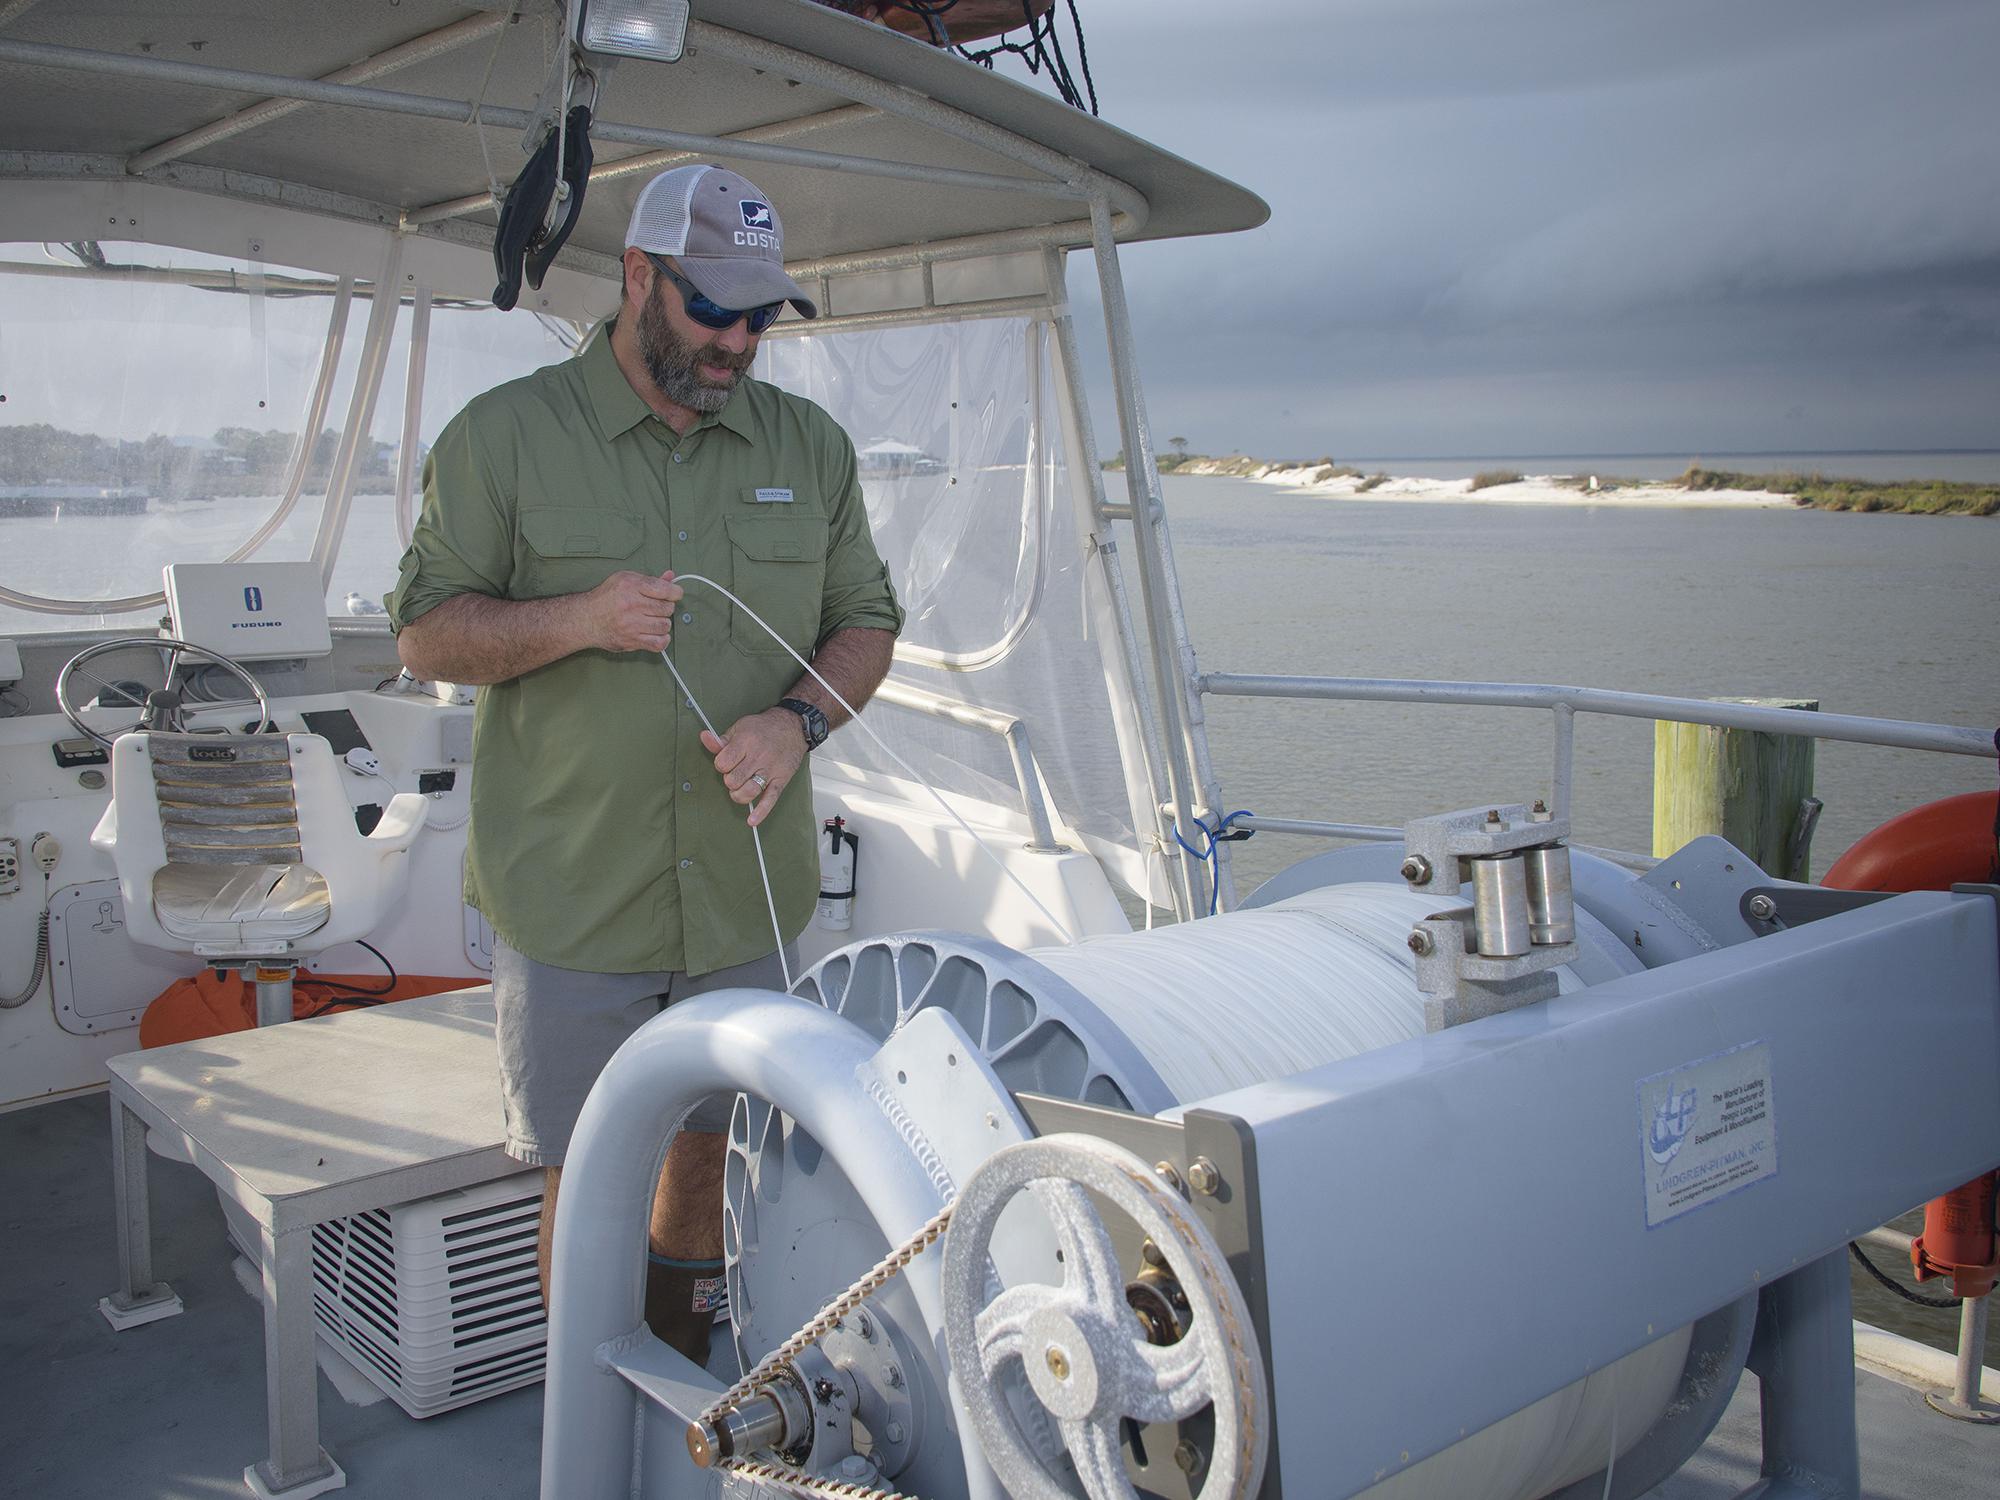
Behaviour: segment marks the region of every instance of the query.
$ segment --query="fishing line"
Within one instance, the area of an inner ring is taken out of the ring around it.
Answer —
[[[791,992],[794,983],[785,952],[785,941],[775,902],[761,841],[760,829],[753,823],[750,828],[761,880],[776,942],[776,953],[787,993]],[[726,741],[693,694],[667,651],[663,649],[660,654],[689,704],[693,707],[705,728],[720,741]]]
[[[1408,932],[1436,908],[1436,900],[1397,883],[1328,887],[1220,920],[1175,925],[1147,933],[1091,938],[1067,948],[1033,949],[1027,955],[1065,980],[1100,1009],[1154,1067],[1182,1105],[1425,1035],[1423,998],[1413,982]]]
[[[1068,943],[1077,941],[1069,927],[1051,911],[926,778],[917,772],[862,720],[859,712],[824,676],[786,642],[759,614],[729,589],[706,576],[689,573],[675,576],[675,583],[702,583],[726,598],[760,627],[846,711],[855,727],[861,730],[905,775],[924,788],[951,819],[973,839],[976,848],[1013,884]],[[787,992],[794,982],[784,956],[784,939],[757,826],[750,828]],[[701,706],[665,648],[660,653],[681,692],[710,733],[720,740],[724,738]]]

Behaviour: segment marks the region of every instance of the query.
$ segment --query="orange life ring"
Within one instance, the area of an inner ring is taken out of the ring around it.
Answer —
[[[1025,6],[1022,0],[956,0],[938,5],[935,13],[953,44],[961,44],[994,36],[1011,29],[1022,27],[1046,14],[1054,0],[1032,0]],[[933,34],[925,17],[913,8],[886,0],[819,0],[832,8],[873,21],[921,41],[931,41]]]
[[[1995,844],[1996,808],[2000,808],[2000,792],[1962,794],[1919,806],[1890,820],[1859,839],[1827,872],[1820,883],[1829,888],[1899,892],[1949,889],[1953,884],[2000,882],[2000,844]]]

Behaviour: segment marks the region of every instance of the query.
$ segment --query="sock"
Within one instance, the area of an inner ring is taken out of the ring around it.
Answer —
[[[680,1260],[649,1251],[645,1320],[655,1335],[698,1365],[706,1365],[715,1312],[723,1303],[726,1285],[723,1260]]]

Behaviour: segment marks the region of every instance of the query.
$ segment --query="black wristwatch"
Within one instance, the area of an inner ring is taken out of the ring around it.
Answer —
[[[824,712],[811,703],[795,698],[787,698],[780,701],[776,706],[796,714],[800,720],[808,751],[817,749],[830,735],[830,725]]]

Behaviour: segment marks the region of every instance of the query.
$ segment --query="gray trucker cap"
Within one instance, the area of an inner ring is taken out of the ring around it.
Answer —
[[[710,299],[724,308],[747,309],[785,300],[805,319],[817,317],[817,307],[784,269],[781,221],[767,197],[745,178],[718,165],[698,164],[675,168],[653,178],[640,192],[626,233],[626,246],[674,258],[682,274]]]

